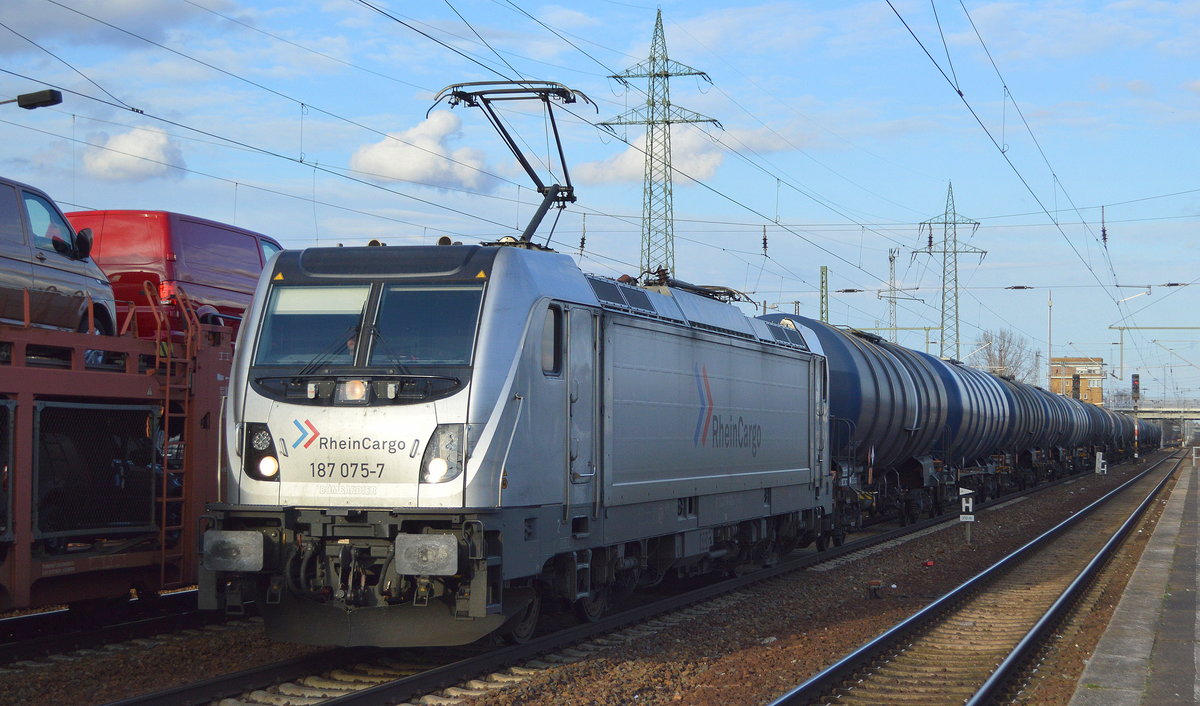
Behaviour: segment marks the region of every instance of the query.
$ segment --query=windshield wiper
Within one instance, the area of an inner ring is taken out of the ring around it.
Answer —
[[[373,342],[380,346],[385,353],[390,357],[392,363],[405,375],[409,375],[407,365],[402,361],[401,357],[384,336],[376,324],[373,322],[369,324],[369,331],[372,337]],[[430,376],[419,376],[422,377],[432,377]]]
[[[304,377],[312,374],[333,359],[345,346],[348,340],[358,332],[358,326],[352,325],[346,330],[342,336],[335,338],[333,342],[320,352],[305,366],[294,376],[298,377]],[[357,351],[351,351],[352,356]]]

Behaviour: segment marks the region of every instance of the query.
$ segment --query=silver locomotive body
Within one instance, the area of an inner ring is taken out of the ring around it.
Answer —
[[[265,270],[238,345],[224,424],[227,456],[225,502],[210,506],[203,546],[202,606],[237,611],[248,599],[259,602],[272,637],[318,644],[406,646],[465,643],[526,621],[544,598],[573,603],[586,614],[599,613],[608,597],[675,575],[770,562],[793,547],[828,537],[832,502],[828,463],[824,360],[810,331],[745,317],[733,306],[678,288],[640,288],[586,275],[565,255],[520,247],[443,246],[400,248],[327,248],[284,252]]]

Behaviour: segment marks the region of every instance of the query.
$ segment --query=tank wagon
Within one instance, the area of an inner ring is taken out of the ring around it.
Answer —
[[[499,629],[518,640],[532,632],[543,599],[570,603],[586,618],[598,617],[610,597],[675,575],[766,564],[797,546],[826,540],[832,528],[833,499],[828,464],[824,357],[812,332],[746,316],[731,304],[677,286],[639,287],[583,274],[570,257],[521,243],[506,245],[284,250],[264,271],[235,354],[225,421],[227,502],[208,506],[211,526],[203,535],[201,605],[237,611],[247,599],[257,601],[274,638],[323,644],[423,645],[467,643]]]
[[[804,317],[775,314],[762,317],[785,326],[798,326],[815,334],[829,362],[831,471],[835,478],[838,526],[853,529],[868,515],[897,515],[905,522],[924,512],[940,514],[964,487],[985,498],[1007,488],[1017,488],[1093,466],[1097,451],[1116,461],[1136,453],[1138,446],[1156,448],[1160,439],[1159,427],[1100,407],[901,346],[860,331],[836,327]]]

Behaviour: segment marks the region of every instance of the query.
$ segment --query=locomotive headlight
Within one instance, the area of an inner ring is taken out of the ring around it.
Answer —
[[[362,404],[367,402],[367,397],[368,385],[364,380],[358,379],[340,381],[337,385],[335,393],[335,404]]]
[[[273,456],[268,455],[261,458],[258,463],[258,467],[259,475],[265,479],[271,479],[278,473],[279,467],[278,460]]]
[[[450,481],[462,474],[464,464],[463,443],[463,424],[440,424],[435,429],[426,447],[421,466],[420,483],[442,483]]]
[[[242,468],[244,473],[251,478],[258,480],[278,482],[280,469],[275,444],[269,428],[265,423],[249,422],[245,424],[246,452],[242,460]]]

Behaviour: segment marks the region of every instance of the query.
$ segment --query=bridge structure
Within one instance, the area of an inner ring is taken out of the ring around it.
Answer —
[[[1118,404],[1104,405],[1112,411],[1130,415],[1140,419],[1153,420],[1195,420],[1200,421],[1200,399],[1175,399],[1173,400],[1143,400],[1134,406],[1127,401]]]

